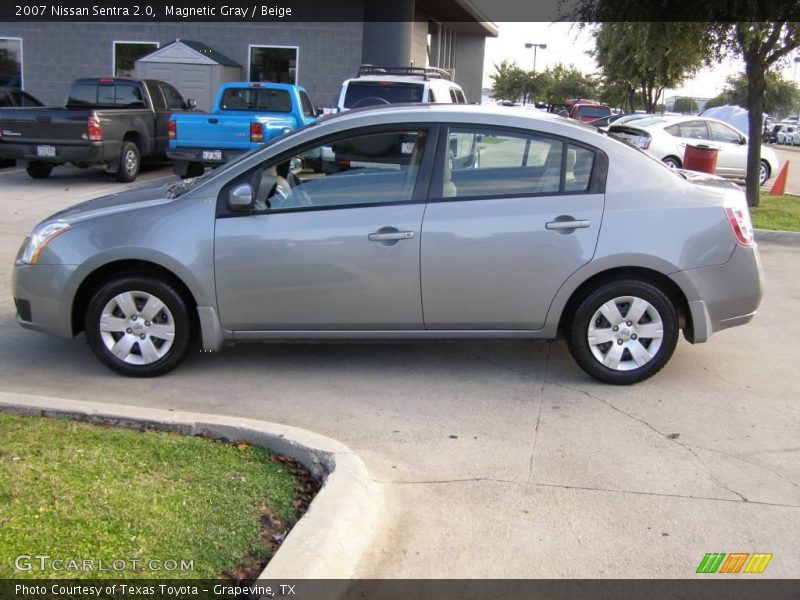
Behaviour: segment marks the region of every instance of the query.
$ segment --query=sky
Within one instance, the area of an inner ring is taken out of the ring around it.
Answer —
[[[593,58],[587,53],[594,48],[593,38],[589,30],[582,30],[572,23],[520,22],[506,23],[497,23],[500,35],[496,38],[487,38],[484,71],[484,87],[491,87],[492,82],[489,77],[494,71],[494,64],[498,64],[504,59],[516,61],[521,68],[533,69],[534,51],[523,46],[527,43],[547,44],[546,49],[536,49],[536,70],[539,71],[559,63],[572,64],[585,73],[592,74],[598,70]],[[727,59],[709,68],[704,68],[693,78],[684,82],[680,89],[666,90],[665,97],[680,95],[709,98],[718,95],[724,87],[727,77],[744,71],[741,61]],[[790,60],[783,72],[785,78],[792,80],[795,74],[795,64]]]

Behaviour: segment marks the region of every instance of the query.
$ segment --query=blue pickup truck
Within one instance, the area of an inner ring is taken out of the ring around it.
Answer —
[[[178,113],[171,116],[168,127],[169,144],[167,155],[173,162],[173,171],[182,177],[193,177],[202,174],[205,166],[217,166],[286,132],[313,122],[318,116],[306,90],[299,86],[262,82],[234,82],[223,84],[218,93],[211,113]]]

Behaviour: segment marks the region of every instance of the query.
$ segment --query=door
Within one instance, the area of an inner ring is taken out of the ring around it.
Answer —
[[[319,330],[422,329],[419,271],[421,222],[424,209],[425,185],[419,185],[420,166],[432,162],[432,149],[426,149],[430,135],[426,129],[400,129],[321,139],[319,144],[299,146],[294,157],[286,154],[270,160],[222,189],[220,196],[221,207],[227,200],[232,187],[245,182],[254,189],[255,200],[251,211],[239,214],[219,209],[216,228],[215,261],[218,305],[223,326],[235,331],[288,330]],[[290,171],[299,163],[295,158],[317,151],[325,145],[349,157],[339,170],[328,174]]]
[[[712,145],[719,149],[716,170],[717,174],[723,176],[744,178],[746,174],[747,148],[746,138],[740,133],[731,127],[722,123],[709,121],[708,124]]]
[[[556,137],[495,128],[451,127],[446,135],[447,153],[439,152],[431,194],[422,227],[421,279],[425,326],[430,329],[477,330],[532,330],[542,328],[552,299],[566,279],[593,256],[600,227],[604,203],[605,155],[590,147]],[[468,145],[467,136],[474,136],[481,159],[471,165],[461,166],[450,158],[453,138]]]
[[[150,96],[155,117],[154,134],[154,153],[158,153],[165,152],[168,142],[168,118],[169,112],[159,84],[153,81],[146,81],[145,85]],[[167,118],[163,118],[166,112]]]

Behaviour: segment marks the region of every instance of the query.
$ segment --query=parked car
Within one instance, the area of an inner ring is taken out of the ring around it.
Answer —
[[[256,82],[224,83],[218,93],[210,114],[200,113],[179,113],[171,116],[169,123],[169,144],[167,155],[173,162],[173,170],[177,175],[194,177],[202,174],[205,166],[214,166],[222,164],[243,153],[259,146],[284,133],[313,122],[317,117],[317,113],[305,89],[299,86],[283,84]]]
[[[729,125],[716,119],[697,117],[651,116],[621,125],[613,124],[608,129],[610,134],[621,137],[646,151],[672,168],[682,168],[685,149],[687,144],[703,144],[719,149],[716,171],[719,176],[744,180],[746,174],[747,154],[747,137]],[[762,186],[776,170],[779,163],[776,155],[771,148],[762,146],[759,179]]]
[[[45,105],[28,93],[18,88],[0,87],[0,108],[17,107],[40,107]]]
[[[681,332],[692,343],[705,342],[713,333],[751,321],[761,298],[761,269],[744,193],[728,181],[687,179],[640,151],[595,130],[539,112],[481,106],[429,105],[386,107],[341,113],[290,133],[197,178],[95,199],[56,213],[36,226],[19,250],[13,274],[13,295],[22,326],[66,337],[85,331],[90,348],[111,369],[129,376],[155,376],[171,370],[188,355],[196,334],[207,351],[246,341],[370,339],[565,338],[573,357],[586,372],[605,383],[630,384],[654,375],[668,362]],[[373,161],[333,175],[297,177],[289,166],[306,151],[338,143],[374,147]],[[458,165],[451,157],[454,147],[480,147],[480,161]]]
[[[781,129],[777,132],[776,137],[776,144],[792,145],[793,143],[794,135],[797,129],[797,126],[792,124],[784,123]]]
[[[632,113],[628,114],[622,114],[610,115],[593,120],[587,123],[599,128],[606,128],[613,123],[620,124],[647,117],[652,116],[645,113]]]
[[[592,100],[580,99],[572,99],[565,102],[565,107],[568,113],[569,118],[585,122],[589,122],[601,118],[611,116],[611,109],[607,106]]]
[[[194,107],[193,101],[184,101],[179,92],[169,84],[161,81],[118,78],[77,79],[72,84],[64,107],[52,108],[41,107],[0,109],[2,132],[0,139],[0,157],[27,161],[27,172],[33,178],[47,178],[55,166],[72,163],[80,167],[99,164],[105,165],[109,173],[114,173],[119,181],[130,182],[138,176],[143,158],[165,153],[167,146],[167,126],[171,112]]]
[[[362,65],[357,76],[343,82],[337,105],[339,111],[369,106],[402,103],[446,103],[463,104],[467,102],[463,89],[457,84],[452,82],[450,73],[446,70],[429,67],[395,67],[368,65]]]

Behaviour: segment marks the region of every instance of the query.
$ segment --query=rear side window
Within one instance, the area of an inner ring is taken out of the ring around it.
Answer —
[[[242,88],[229,88],[223,94],[220,107],[224,110],[230,110],[276,112],[290,113],[292,108],[291,98],[289,92],[284,90]]]
[[[24,92],[16,91],[11,91],[10,94],[13,100],[12,105],[23,107],[38,107],[43,105],[28,94]]]
[[[354,108],[388,103],[392,104],[401,103],[418,103],[423,101],[424,84],[402,83],[390,81],[368,82],[351,81],[348,85],[344,102],[344,108]]]
[[[709,135],[708,130],[705,122],[701,121],[688,121],[690,122],[680,123],[681,137],[687,138],[709,140]]]
[[[680,137],[681,133],[679,124],[675,124],[665,128],[665,131],[671,135],[675,136],[676,137]]]
[[[466,99],[463,92],[459,89],[455,89],[456,102],[462,104],[466,104]]]
[[[98,84],[88,83],[75,85],[71,88],[67,103],[68,107],[128,108],[145,108],[146,106],[141,90],[138,86],[126,84]]]
[[[155,82],[149,81],[145,83],[151,98],[155,110],[166,110],[167,106],[159,86]]]
[[[569,144],[567,150],[565,169],[565,192],[584,192],[588,191],[595,157],[595,153],[589,149]]]
[[[8,94],[0,92],[0,107],[7,107],[12,106],[10,98]]]
[[[443,196],[459,198],[494,197],[499,198],[513,196],[561,192],[563,142],[557,139],[535,135],[468,128],[451,128],[448,135],[448,155],[444,161],[442,177]],[[467,153],[457,157],[456,153]],[[584,189],[588,189],[588,178]],[[578,182],[572,185],[582,185]]]

